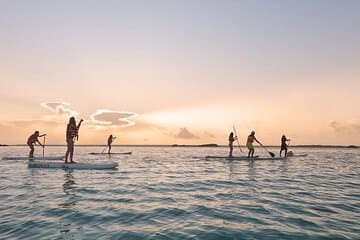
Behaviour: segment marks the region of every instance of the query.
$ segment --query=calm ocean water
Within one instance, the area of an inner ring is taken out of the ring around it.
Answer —
[[[8,161],[0,160],[0,239],[207,239],[360,239],[360,149],[295,149],[295,153],[309,153],[307,157],[273,161],[261,161],[249,162],[245,161],[207,160],[200,158],[207,155],[222,155],[227,153],[227,149],[223,148],[115,147],[113,152],[126,151],[133,151],[133,155],[110,157],[119,164],[119,170],[80,170],[68,171],[60,169],[28,169],[25,161]],[[88,152],[101,151],[103,148],[77,147],[76,152],[76,161],[100,161],[107,160],[108,156],[88,156]],[[2,147],[0,151],[0,157],[7,155],[27,155],[27,147]],[[62,147],[53,147],[46,150],[49,155],[62,155],[66,149]],[[41,150],[37,149],[39,155]]]

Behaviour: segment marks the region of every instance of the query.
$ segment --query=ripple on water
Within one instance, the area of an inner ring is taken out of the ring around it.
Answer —
[[[211,161],[198,157],[209,155],[225,155],[226,149],[221,148],[119,148],[118,151],[133,151],[133,155],[110,159],[119,163],[119,171],[74,171],[30,169],[22,161],[8,162],[0,162],[0,239],[197,239],[358,239],[360,215],[360,179],[359,150],[301,149],[295,150],[309,153],[308,157],[281,161]],[[80,147],[76,149],[78,161],[89,160],[88,152],[100,150]],[[26,155],[24,148],[16,148],[0,149],[0,154]],[[56,156],[63,152],[63,148],[49,147],[48,152]]]

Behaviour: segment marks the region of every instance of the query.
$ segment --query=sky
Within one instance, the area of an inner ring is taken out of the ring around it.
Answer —
[[[47,143],[52,144],[64,144],[66,124],[70,116],[85,120],[80,131],[79,144],[104,144],[109,134],[118,136],[114,144],[197,144],[209,143],[226,144],[229,132],[236,126],[241,143],[245,144],[247,135],[254,129],[259,140],[266,144],[279,144],[283,133],[295,144],[309,144],[360,145],[360,30],[360,1],[308,0],[299,1],[291,0],[208,1],[197,0],[105,1],[79,0],[74,1],[20,0],[0,0],[0,134],[0,144],[26,144],[27,137],[36,130],[47,134]]]

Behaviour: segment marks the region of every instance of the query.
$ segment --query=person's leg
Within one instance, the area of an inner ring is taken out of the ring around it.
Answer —
[[[29,154],[29,158],[33,158],[34,156],[33,157],[34,150],[34,146],[32,144],[28,144],[28,145],[30,148],[31,149]]]
[[[67,150],[65,156],[65,163],[68,163],[68,159],[70,151],[70,144],[68,140],[67,143]]]
[[[251,158],[253,158],[254,154],[254,149],[251,149]]]
[[[109,144],[108,147],[108,154],[112,153],[111,152],[111,144]]]
[[[288,149],[286,147],[285,149],[285,157],[287,157],[287,153]]]
[[[69,150],[70,154],[69,152],[70,156],[70,162],[73,162],[73,158],[74,148],[74,144],[72,141],[70,144],[70,149]]]
[[[280,153],[280,158],[282,156],[282,152],[283,150],[281,148]]]
[[[68,163],[69,151],[69,149],[67,149],[65,156],[65,163]]]
[[[233,146],[232,145],[228,146],[230,147],[230,150],[229,157],[232,157],[233,150]]]

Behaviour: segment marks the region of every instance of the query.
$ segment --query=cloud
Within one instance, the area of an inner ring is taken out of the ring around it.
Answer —
[[[180,128],[179,132],[176,134],[175,135],[176,138],[187,139],[198,139],[200,138],[196,135],[192,133],[186,128]]]
[[[355,132],[356,133],[360,133],[360,121],[358,120],[359,121],[342,122],[334,121],[330,122],[329,126],[337,133],[340,134],[350,134]]]
[[[93,124],[97,127],[110,127],[108,126],[115,127],[127,127],[132,126],[136,123],[130,120],[138,116],[138,114],[130,112],[121,111],[117,111],[104,109],[99,109],[101,110],[97,110],[94,114],[90,116],[90,118]]]
[[[71,105],[71,104],[64,102],[44,102],[39,105],[42,106],[42,107],[60,115],[71,116],[75,116],[79,115],[78,112],[77,112],[70,107]]]

